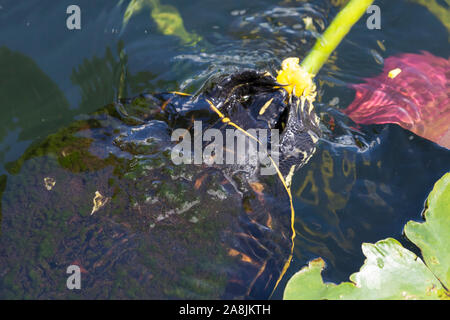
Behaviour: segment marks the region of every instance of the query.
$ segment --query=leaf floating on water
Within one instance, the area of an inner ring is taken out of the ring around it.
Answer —
[[[359,271],[350,276],[350,282],[345,282],[338,285],[331,283],[324,283],[321,274],[325,266],[325,262],[321,258],[311,261],[308,266],[303,268],[289,280],[284,293],[284,299],[394,299],[399,300],[422,299],[450,299],[450,292],[447,290],[450,286],[450,173],[446,173],[435,185],[429,196],[424,216],[426,220],[424,223],[408,222],[405,228],[405,234],[421,251],[424,258],[424,262],[412,252],[406,249],[396,240],[391,238],[379,241],[375,244],[362,244],[362,250],[367,259]]]
[[[450,290],[450,173],[448,173],[436,183],[427,201],[426,209],[423,214],[426,222],[422,223],[411,221],[407,223],[404,230],[407,238],[417,245],[420,249],[425,262],[432,272],[441,282],[445,286]]]
[[[331,283],[324,283],[320,274],[325,266],[325,262],[320,258],[312,261],[289,280],[284,293],[284,299],[302,299],[359,300],[390,299],[398,300],[425,299],[439,299],[439,294],[444,290],[442,286],[432,273],[416,255],[403,247],[394,239],[390,238],[373,244],[363,244],[363,250],[366,260],[359,272],[350,276],[351,282],[345,282],[338,285]]]
[[[44,179],[44,183],[45,187],[48,191],[52,190],[56,183],[56,180],[54,178],[50,177],[45,177]]]
[[[450,149],[450,90],[449,81],[450,59],[438,57],[426,52],[420,54],[404,54],[386,59],[382,74],[373,78],[366,79],[365,83],[357,84],[352,86],[356,91],[355,99],[344,112],[354,121],[361,124],[380,124],[393,123],[413,132],[418,135],[437,143],[444,147]]]
[[[93,203],[94,205],[90,215],[92,215],[103,207],[109,200],[109,198],[104,196],[98,191],[96,191],[93,199]]]

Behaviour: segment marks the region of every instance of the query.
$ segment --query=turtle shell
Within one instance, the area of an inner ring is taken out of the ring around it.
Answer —
[[[298,101],[288,97],[270,75],[253,72],[246,72],[230,77],[224,77],[210,89],[196,97],[178,93],[148,94],[109,105],[96,113],[86,116],[28,149],[19,160],[9,165],[9,175],[3,195],[0,246],[0,298],[101,298],[192,299],[269,298],[290,262],[294,239],[292,198],[286,179],[294,163],[298,168],[307,161],[314,151],[315,140],[310,131],[317,131],[314,121],[302,114],[289,121],[298,108]],[[277,175],[261,175],[259,167],[244,165],[210,164],[173,164],[171,151],[176,142],[170,137],[177,128],[193,128],[193,121],[201,121],[203,128],[215,128],[221,131],[231,127],[246,131],[250,128],[284,128],[281,137],[282,153]],[[66,268],[76,264],[81,270],[81,290],[68,290]],[[286,155],[285,150],[300,149],[301,153]],[[297,134],[300,140],[290,140],[293,134]]]

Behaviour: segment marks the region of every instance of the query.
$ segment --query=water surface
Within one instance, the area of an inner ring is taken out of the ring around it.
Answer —
[[[149,7],[138,13],[123,28],[123,18],[128,1],[78,1],[82,14],[82,30],[71,31],[66,28],[66,9],[73,1],[30,1],[0,1],[0,173],[3,186],[17,174],[10,165],[22,156],[31,145],[40,143],[50,134],[120,98],[131,97],[147,92],[184,91],[190,93],[199,92],[207,80],[221,72],[231,72],[248,68],[276,72],[284,58],[292,56],[304,57],[313,44],[315,37],[324,30],[339,9],[329,1],[277,1],[161,0],[164,4],[175,6],[183,20],[189,38],[162,34],[151,17]],[[324,273],[325,280],[336,282],[345,281],[364,261],[360,244],[394,236],[413,249],[402,237],[402,228],[408,220],[420,220],[423,204],[435,181],[450,169],[450,151],[394,125],[356,126],[340,112],[353,100],[354,92],[348,85],[381,73],[384,58],[404,52],[417,53],[424,50],[445,58],[449,56],[448,32],[439,20],[425,8],[411,1],[386,1],[375,1],[382,11],[382,30],[367,30],[364,19],[357,24],[318,75],[319,99],[316,107],[326,133],[311,161],[295,175],[292,190],[296,214],[295,255],[291,266],[273,298],[281,298],[286,279],[313,258],[323,257],[329,266]],[[26,296],[28,288],[22,288],[16,297]],[[0,298],[7,295],[0,287]]]

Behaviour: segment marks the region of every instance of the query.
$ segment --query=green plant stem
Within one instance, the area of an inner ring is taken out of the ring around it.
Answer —
[[[368,7],[372,4],[374,0],[351,0],[338,14],[324,33],[317,41],[315,45],[309,54],[303,61],[301,65],[307,72],[315,76],[319,70],[328,59],[331,54],[336,48],[354,25],[366,11]]]

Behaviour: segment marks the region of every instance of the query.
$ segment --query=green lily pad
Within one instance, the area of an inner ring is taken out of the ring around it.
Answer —
[[[449,289],[450,287],[450,173],[448,173],[436,183],[427,201],[424,213],[425,223],[419,223],[412,221],[407,223],[404,230],[407,237],[421,249],[421,252],[426,264],[438,279]]]
[[[449,282],[450,251],[449,247],[450,239],[450,173],[446,173],[436,184],[428,199],[424,215],[426,223],[409,222],[405,228],[405,235],[421,249],[425,263],[412,252],[404,248],[397,240],[390,238],[379,241],[375,244],[362,243],[362,250],[367,259],[359,272],[352,274],[349,282],[345,282],[338,285],[331,283],[324,283],[321,275],[326,263],[320,258],[312,261],[292,277],[285,288],[284,299],[411,299],[450,299],[450,294],[447,290]]]

